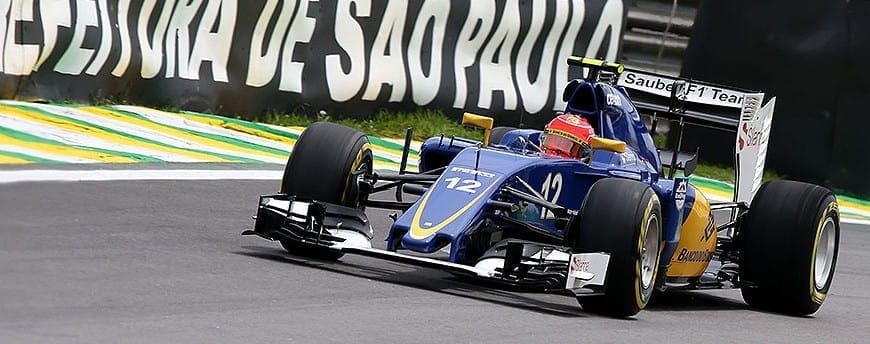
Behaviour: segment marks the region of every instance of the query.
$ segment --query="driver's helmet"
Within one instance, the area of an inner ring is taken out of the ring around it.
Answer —
[[[578,115],[570,114],[561,114],[556,117],[546,126],[541,148],[543,153],[547,155],[566,158],[581,159],[587,156],[591,149],[589,142],[593,136],[595,136],[593,128],[586,119]]]

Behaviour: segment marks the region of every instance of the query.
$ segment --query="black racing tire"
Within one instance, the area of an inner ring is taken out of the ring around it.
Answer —
[[[840,233],[839,212],[836,198],[830,190],[816,185],[791,181],[773,181],[764,184],[755,195],[738,235],[742,248],[739,273],[743,298],[749,305],[760,309],[801,316],[810,315],[818,311],[825,299],[832,282],[838,254]]]
[[[565,243],[578,253],[604,252],[611,253],[605,281],[604,295],[588,296],[578,296],[578,301],[585,311],[616,317],[629,317],[635,315],[647,305],[654,289],[658,271],[662,247],[662,212],[659,198],[648,185],[632,180],[610,178],[597,181],[590,189],[581,207],[579,215],[569,225]]]
[[[286,165],[281,186],[281,192],[301,197],[352,207],[358,207],[365,197],[356,185],[354,172],[372,173],[373,157],[368,139],[362,132],[337,124],[325,122],[316,122],[303,131],[296,143]]]
[[[491,129],[490,135],[489,146],[493,146],[501,143],[502,139],[506,133],[517,128],[506,126],[498,126],[500,127],[495,127]]]
[[[359,187],[357,180],[362,175],[371,174],[373,167],[373,156],[368,139],[363,133],[347,127],[327,122],[316,122],[303,131],[296,143],[286,165],[280,191],[289,195],[351,207],[361,208],[367,196]],[[282,242],[283,247],[291,253],[325,259],[338,259],[343,254],[335,251],[309,246],[295,242]]]

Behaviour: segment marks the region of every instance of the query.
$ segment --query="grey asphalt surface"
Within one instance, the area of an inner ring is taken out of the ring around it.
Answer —
[[[239,233],[250,226],[258,195],[278,190],[276,181],[123,181],[115,182],[57,182],[0,184],[0,343],[167,343],[171,342],[422,343],[480,342],[488,343],[663,342],[867,343],[870,335],[870,227],[843,225],[839,266],[826,304],[814,317],[800,318],[749,310],[735,290],[680,293],[661,297],[633,320],[610,319],[582,312],[572,298],[556,295],[513,293],[468,283],[443,272],[348,255],[338,263],[308,261],[285,254],[278,244],[251,237],[239,237]],[[383,238],[388,223],[387,212],[371,211],[370,216],[377,228],[376,238]]]

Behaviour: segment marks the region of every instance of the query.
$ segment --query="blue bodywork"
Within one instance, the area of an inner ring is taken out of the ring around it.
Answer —
[[[661,161],[646,127],[624,89],[607,84],[575,80],[568,87],[566,112],[585,116],[594,127],[598,136],[626,142],[627,148],[624,153],[596,149],[589,160],[582,161],[544,156],[534,147],[540,145],[541,130],[519,129],[506,132],[499,142],[494,142],[488,147],[481,147],[477,141],[454,138],[436,137],[426,140],[421,148],[420,167],[421,172],[445,166],[444,172],[419,200],[399,217],[390,229],[387,240],[387,249],[394,251],[402,249],[425,253],[435,252],[450,244],[449,261],[459,263],[477,259],[472,237],[485,223],[498,225],[506,220],[516,220],[546,231],[556,237],[565,237],[565,226],[544,208],[500,194],[500,188],[507,186],[530,193],[538,193],[547,200],[572,211],[579,210],[586,195],[593,183],[603,178],[622,178],[636,180],[651,186],[659,197],[665,219],[663,224],[664,258],[672,254],[679,240],[679,229],[694,202],[695,190],[688,186],[682,207],[677,208],[676,190],[678,183],[687,183],[685,179],[668,180],[661,177]],[[500,200],[522,205],[519,209],[495,211],[487,204],[491,200]]]

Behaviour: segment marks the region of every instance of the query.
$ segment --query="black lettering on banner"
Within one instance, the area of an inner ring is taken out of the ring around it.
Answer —
[[[72,25],[71,11],[69,7],[69,3],[63,2],[56,2],[40,1],[39,6],[39,10],[42,15],[42,28],[44,37],[42,50],[40,56],[33,69],[35,71],[39,70],[40,66],[46,61],[57,43],[58,35],[61,27],[70,28]],[[2,19],[0,19],[0,26],[5,26]],[[103,13],[107,13],[104,6]],[[4,36],[0,35],[0,41]],[[94,76],[97,73],[89,73]],[[0,28],[0,32],[2,32],[3,28]],[[102,35],[105,36],[105,30]]]
[[[123,96],[133,103],[202,107],[194,110],[218,110],[223,113],[255,115],[267,110],[296,110],[300,104],[314,111],[322,109],[347,115],[365,115],[382,108],[404,109],[422,107],[479,112],[512,117],[520,112],[539,113],[562,108],[561,89],[570,79],[581,76],[583,71],[569,69],[564,60],[571,54],[617,59],[625,11],[623,0],[504,0],[461,1],[457,0],[245,0],[0,0],[0,97],[11,98],[22,95],[88,100],[95,96]],[[731,95],[723,93],[713,96],[728,102]],[[20,77],[34,81],[17,86]],[[629,75],[631,84],[645,81]]]

